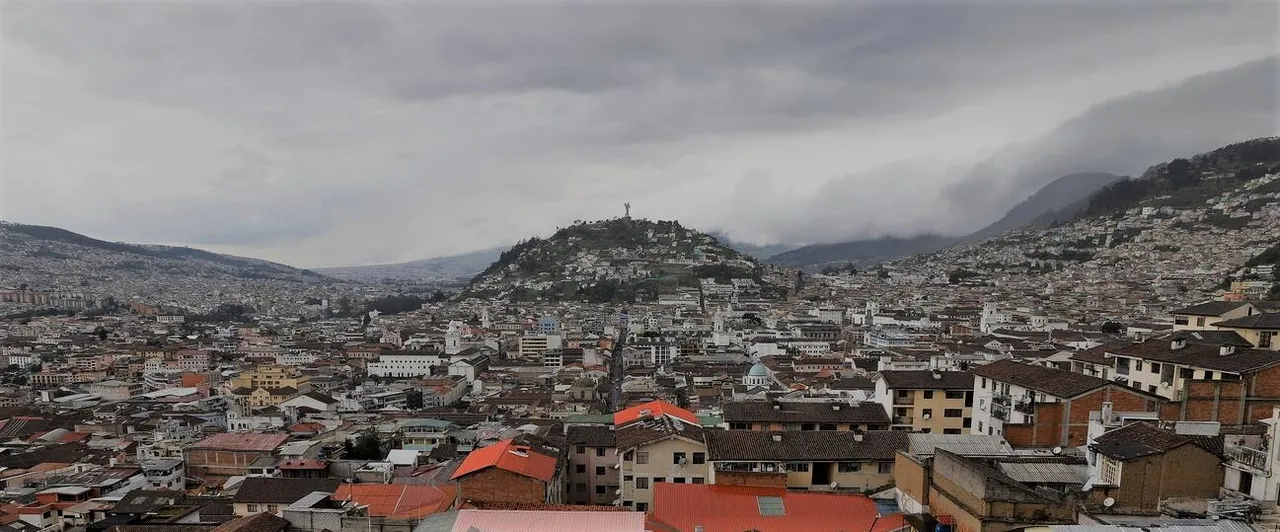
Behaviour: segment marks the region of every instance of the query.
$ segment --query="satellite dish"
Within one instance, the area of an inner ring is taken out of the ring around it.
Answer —
[[[931,418],[931,414],[923,414],[922,417],[923,419],[927,420]]]
[[[1115,499],[1111,497],[1108,497],[1103,500],[1103,506],[1109,508],[1115,505]]]
[[[1052,449],[1052,453],[1055,455],[1060,455],[1064,449],[1060,446],[1056,446]]]

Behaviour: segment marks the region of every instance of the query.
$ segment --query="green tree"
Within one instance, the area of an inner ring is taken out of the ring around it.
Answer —
[[[343,447],[347,454],[347,458],[361,460],[379,460],[383,458],[382,445],[382,441],[375,432],[371,430],[364,433],[357,437],[353,445],[350,441],[346,442],[349,448]]]

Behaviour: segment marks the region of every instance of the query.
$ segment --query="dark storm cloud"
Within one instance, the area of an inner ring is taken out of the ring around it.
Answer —
[[[360,260],[404,260],[509,242],[572,220],[610,215],[625,198],[649,212],[758,239],[825,240],[973,224],[972,210],[997,210],[1058,165],[1034,162],[1027,146],[1051,147],[1072,155],[1034,154],[1069,162],[1097,149],[1087,142],[1035,140],[1092,105],[1274,53],[1276,6],[1268,3],[1141,2],[624,3],[558,4],[535,2],[457,4],[322,2],[52,2],[8,2],[3,23],[6,108],[3,217],[85,227],[138,239],[207,244],[307,265],[336,264],[335,247]],[[192,204],[185,217],[148,237],[133,229],[145,207],[167,199]],[[1117,163],[1142,140],[1111,137],[1097,164]],[[51,198],[70,188],[93,191],[97,200],[45,204],[11,197]],[[955,200],[974,187],[943,188],[957,182],[981,182],[988,191],[975,199]],[[1090,118],[1086,137],[1126,127]],[[995,151],[999,171],[964,176]],[[1034,178],[1018,181],[1009,171],[1040,163]],[[1203,141],[1233,132],[1226,121]],[[767,176],[743,185],[746,172]],[[904,183],[930,192],[906,194]]]

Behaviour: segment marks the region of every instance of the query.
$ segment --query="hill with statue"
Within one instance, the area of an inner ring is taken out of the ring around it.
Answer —
[[[731,248],[710,235],[684,227],[676,221],[656,221],[623,217],[591,222],[578,222],[558,230],[548,238],[529,238],[504,251],[489,267],[473,278],[468,287],[458,297],[494,298],[515,301],[560,301],[625,302],[654,300],[664,295],[712,291],[718,294],[731,293],[745,297],[781,297],[785,295],[790,277],[786,269],[762,264],[755,259]]]

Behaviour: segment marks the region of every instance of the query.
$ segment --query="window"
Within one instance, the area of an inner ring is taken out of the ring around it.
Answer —
[[[650,479],[646,477],[636,477],[635,480],[635,489],[649,489],[650,485]]]
[[[585,474],[586,472],[586,465],[584,464],[577,464],[575,467],[575,472],[581,474]]]
[[[806,462],[789,462],[786,467],[788,471],[793,472],[810,472],[810,463]]]
[[[647,512],[648,507],[648,503],[644,502],[636,502],[635,507],[638,512]]]
[[[963,419],[962,427],[965,428],[971,428],[972,424],[972,418],[967,417]]]
[[[1213,379],[1214,377],[1214,372],[1212,371],[1205,371],[1204,374],[1204,379]]]
[[[927,390],[923,392],[923,395],[925,399],[932,399],[934,394],[935,393],[931,390]]]
[[[706,463],[706,453],[702,452],[695,452],[692,457],[693,459],[693,464],[700,465]]]
[[[931,418],[933,413],[931,408],[926,408],[922,410],[922,416],[926,416]]]
[[[1201,327],[1205,326],[1206,319],[1203,317],[1197,317],[1196,320],[1196,326]]]
[[[277,513],[278,511],[278,505],[276,504],[268,504],[267,507],[267,512],[270,513]]]
[[[586,492],[587,490],[587,484],[585,483],[576,483],[575,486],[575,490],[579,492]]]
[[[575,450],[576,454],[584,454],[586,449],[585,446],[579,445],[578,447],[577,445]]]
[[[595,455],[598,457],[604,457],[605,455],[605,448],[601,447],[597,447],[595,450]]]
[[[750,430],[750,424],[742,422],[733,422],[728,425],[731,430]]]
[[[252,513],[258,513],[258,505],[256,504],[247,504],[246,508],[247,512]]]
[[[962,409],[944,409],[944,417],[951,418],[958,418],[963,417]]]
[[[625,483],[626,482],[632,482],[634,479],[635,478],[631,475],[625,475],[623,479]]]
[[[861,463],[855,462],[839,462],[838,469],[839,473],[855,473],[861,471]]]
[[[891,474],[892,472],[893,464],[888,462],[878,463],[878,472],[881,474]]]
[[[605,494],[606,492],[606,486],[600,485],[595,487],[595,493],[597,494]]]
[[[682,465],[687,463],[687,456],[685,452],[673,452],[672,457],[672,464]]]
[[[1272,339],[1276,332],[1272,331],[1264,331],[1259,333],[1259,337],[1258,348],[1270,348],[1272,344]]]
[[[943,434],[955,434],[957,435],[962,434],[962,430],[957,428],[945,428],[947,429],[943,429]]]
[[[597,466],[595,469],[595,475],[598,476],[604,476],[606,473],[606,468],[602,466]]]
[[[1180,372],[1180,377],[1186,379],[1192,379],[1194,375],[1194,370],[1189,368],[1183,368]]]
[[[649,464],[649,453],[646,451],[638,451],[635,456],[636,460],[635,460],[637,464]]]
[[[691,482],[693,484],[704,484],[706,480],[702,477],[692,477]]]
[[[963,399],[966,397],[966,393],[963,391],[945,391],[945,398],[952,400]]]
[[[1148,385],[1148,392],[1153,394],[1157,393],[1157,386],[1153,385]]]
[[[811,431],[816,430],[816,424],[810,423],[806,423],[801,425],[801,430],[804,431]]]
[[[634,503],[633,501],[628,500],[624,500],[622,504],[625,507],[632,507]]]
[[[624,461],[630,461],[634,460],[634,451],[628,451],[624,453],[623,458],[624,456]]]
[[[980,435],[983,430],[984,429],[983,424],[980,420],[977,425],[977,431]]]
[[[1188,317],[1184,316],[1175,316],[1175,325],[1188,325],[1189,321]]]
[[[673,483],[678,484],[682,484],[686,483],[686,478],[682,477],[674,477],[673,479]]]
[[[1143,362],[1140,360],[1136,360],[1134,364],[1134,367],[1135,371],[1142,371],[1143,367]]]
[[[654,477],[653,480],[654,483],[662,483],[666,482],[666,477]]]
[[[837,425],[835,424],[824,423],[819,425],[819,430],[828,431],[832,431],[837,430]]]
[[[980,387],[984,390],[987,386],[987,380],[984,376],[981,380]]]
[[[1161,369],[1161,365],[1158,363],[1151,363],[1150,366],[1150,371],[1153,373],[1160,373]]]

